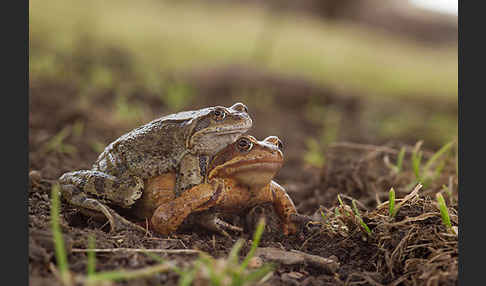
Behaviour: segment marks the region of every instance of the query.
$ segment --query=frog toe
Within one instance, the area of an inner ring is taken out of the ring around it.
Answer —
[[[148,233],[148,230],[132,222],[131,222],[120,216],[114,216],[112,222],[110,222],[110,233],[114,233],[122,231],[135,231],[144,233]]]
[[[231,236],[227,233],[226,229],[227,230],[235,232],[243,232],[243,228],[235,226],[220,219],[216,214],[212,213],[204,213],[199,216],[199,219],[198,224],[203,227],[211,231],[217,232],[218,233],[224,236],[231,238]]]

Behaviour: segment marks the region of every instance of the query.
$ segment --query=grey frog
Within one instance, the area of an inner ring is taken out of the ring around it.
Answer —
[[[105,204],[111,204],[125,208],[131,207],[142,195],[146,180],[168,172],[176,172],[176,182],[175,195],[178,196],[185,190],[204,181],[207,166],[211,157],[227,145],[232,143],[242,134],[251,128],[252,122],[246,106],[241,103],[236,103],[229,108],[220,106],[209,107],[198,110],[181,112],[159,118],[135,129],[123,135],[107,146],[94,163],[91,170],[82,170],[65,173],[59,178],[62,196],[70,203],[80,208],[83,213],[95,217],[106,217],[110,223],[111,231],[126,229],[136,229],[143,230],[143,228],[128,221]]]

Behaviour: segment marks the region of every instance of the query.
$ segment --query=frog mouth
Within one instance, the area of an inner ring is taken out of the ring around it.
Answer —
[[[274,172],[282,167],[283,163],[282,161],[270,160],[252,160],[250,161],[240,162],[232,164],[226,167],[228,173],[251,172],[257,171],[260,172]]]
[[[238,134],[242,134],[246,132],[249,128],[240,128],[238,129],[232,129],[230,130],[216,131],[210,133],[217,135],[215,136],[218,136],[233,135]]]

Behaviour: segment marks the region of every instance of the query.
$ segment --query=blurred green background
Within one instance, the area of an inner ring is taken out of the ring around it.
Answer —
[[[328,144],[339,141],[375,144],[395,142],[410,144],[422,139],[426,147],[437,148],[457,137],[458,68],[457,47],[457,16],[441,14],[420,9],[404,1],[304,1],[297,3],[290,1],[168,1],[154,0],[130,1],[86,1],[29,1],[30,9],[30,83],[31,143],[40,144],[66,126],[82,125],[95,131],[86,135],[84,144],[91,146],[90,159],[109,142],[130,129],[164,114],[211,105],[230,105],[236,101],[243,101],[249,107],[255,126],[252,133],[261,138],[275,134],[285,141],[289,158],[317,165],[324,163],[323,153]]]

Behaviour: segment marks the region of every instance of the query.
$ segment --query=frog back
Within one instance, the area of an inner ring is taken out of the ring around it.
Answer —
[[[190,122],[189,112],[180,112],[188,114],[175,114],[166,116],[155,120],[137,128],[123,135],[108,145],[98,158],[94,164],[92,169],[100,171],[119,177],[128,174],[138,176],[144,179],[156,176],[165,173],[176,170],[181,158],[186,154],[186,139],[188,135]]]

